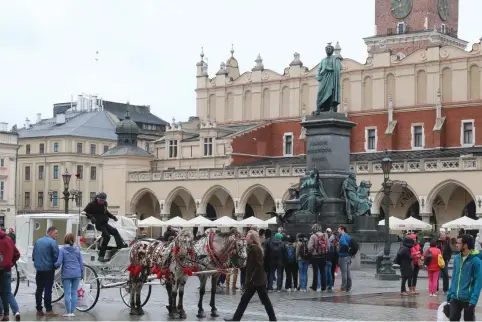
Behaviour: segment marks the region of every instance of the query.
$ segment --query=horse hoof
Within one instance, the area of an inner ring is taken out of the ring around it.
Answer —
[[[206,318],[206,315],[204,311],[202,310],[203,311],[198,311],[198,314],[195,316],[198,318]]]
[[[212,312],[211,310],[211,316],[214,317],[219,317],[218,311],[217,310],[213,310]]]

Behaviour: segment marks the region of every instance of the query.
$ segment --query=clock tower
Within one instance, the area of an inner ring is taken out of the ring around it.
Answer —
[[[390,51],[392,54],[407,55],[419,49],[437,46],[451,45],[465,50],[468,43],[458,38],[458,18],[459,0],[376,0],[375,5],[375,36],[369,37],[364,39],[369,53]]]

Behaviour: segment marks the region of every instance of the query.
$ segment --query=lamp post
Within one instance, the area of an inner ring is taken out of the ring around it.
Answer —
[[[384,229],[385,241],[385,245],[383,253],[383,259],[381,263],[380,267],[377,268],[376,278],[382,280],[398,280],[399,278],[392,266],[392,263],[390,257],[390,252],[391,244],[389,231],[390,229],[389,220],[390,195],[393,184],[389,177],[393,161],[387,154],[382,160],[381,164],[384,177],[383,183],[382,184],[384,196],[384,203],[385,225]]]
[[[69,193],[69,187],[71,176],[71,175],[66,168],[64,175],[63,173],[62,176],[64,185],[63,196],[64,203],[65,209],[65,214],[69,214],[69,201],[72,200],[76,200],[78,204],[78,202],[79,190],[73,189],[71,189]],[[59,199],[61,199],[57,197],[53,197],[54,193],[53,189],[48,191],[50,197],[50,201],[53,201],[54,198]]]

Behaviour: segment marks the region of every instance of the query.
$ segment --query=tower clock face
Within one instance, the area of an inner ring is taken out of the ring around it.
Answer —
[[[438,10],[440,18],[445,21],[446,20],[449,18],[450,12],[449,0],[438,0]]]
[[[394,17],[398,19],[402,19],[409,15],[412,9],[413,4],[413,0],[390,0],[390,6],[391,12]]]

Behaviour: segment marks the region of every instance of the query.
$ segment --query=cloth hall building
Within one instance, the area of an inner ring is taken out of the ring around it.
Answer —
[[[396,181],[391,196],[390,214],[402,218],[412,215],[437,226],[466,214],[474,218],[482,215],[482,98],[482,40],[470,45],[458,37],[458,0],[452,1],[449,8],[440,8],[435,1],[407,1],[411,8],[391,10],[389,0],[376,0],[376,35],[364,39],[370,54],[364,63],[345,57],[342,62],[341,86],[343,103],[338,108],[358,125],[351,132],[351,168],[357,173],[357,181],[367,180],[372,183],[372,213],[383,217],[381,184],[383,177],[380,162],[387,149],[394,160],[391,178]],[[212,74],[202,54],[197,66],[196,115],[186,122],[173,122],[162,138],[156,141],[152,157],[130,156],[105,161],[104,170],[110,176],[127,178],[127,185],[108,184],[106,188],[111,205],[115,205],[120,213],[154,215],[163,219],[179,215],[188,220],[198,214],[212,218],[228,215],[241,219],[252,215],[264,219],[270,217],[267,212],[283,213],[283,201],[288,198],[288,188],[298,183],[300,176],[305,174],[305,140],[299,121],[314,110],[318,84],[314,76],[318,66],[304,66],[297,52],[281,74],[265,67],[259,54],[251,70],[241,71],[232,49],[230,57]],[[396,180],[406,181],[409,185],[404,189]],[[337,43],[334,54],[343,55]]]

